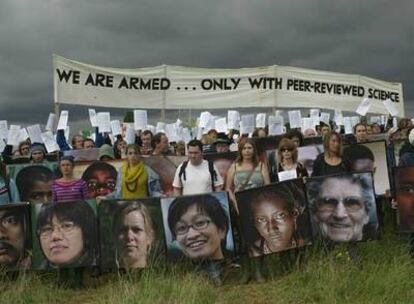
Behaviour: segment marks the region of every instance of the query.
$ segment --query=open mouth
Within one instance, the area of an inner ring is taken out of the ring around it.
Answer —
[[[200,241],[196,241],[187,243],[186,247],[193,250],[197,250],[203,247],[207,242],[206,240],[198,240]]]

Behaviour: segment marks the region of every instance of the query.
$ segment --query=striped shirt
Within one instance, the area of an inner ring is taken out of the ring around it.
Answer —
[[[53,202],[60,202],[81,201],[89,198],[89,195],[87,185],[85,181],[81,179],[77,180],[69,181],[68,182],[64,181],[56,181],[52,184],[53,198]]]

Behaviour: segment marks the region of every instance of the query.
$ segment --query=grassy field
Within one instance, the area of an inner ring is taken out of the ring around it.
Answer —
[[[246,303],[414,303],[414,261],[408,254],[406,240],[397,237],[391,231],[377,241],[358,244],[359,262],[353,263],[348,256],[346,246],[339,246],[327,254],[310,247],[302,264],[296,265],[289,271],[282,271],[278,256],[266,257],[265,266],[268,281],[262,284],[237,285],[240,270],[231,269],[227,272],[225,286],[216,288],[202,277],[192,273],[184,267],[170,267],[148,270],[130,275],[106,274],[97,279],[86,277],[87,289],[77,290],[58,288],[55,283],[57,277],[52,273],[23,273],[14,281],[3,275],[0,279],[0,303],[78,303]]]

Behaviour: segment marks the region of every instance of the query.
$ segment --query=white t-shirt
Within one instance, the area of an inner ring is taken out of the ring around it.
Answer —
[[[192,165],[189,161],[185,170],[186,179],[184,181],[184,177],[182,174],[180,182],[179,174],[182,164],[179,165],[176,171],[173,183],[173,187],[178,188],[182,188],[182,195],[187,195],[207,193],[213,192],[211,181],[211,177],[208,166],[208,160],[203,160],[201,164],[197,166]],[[214,182],[215,187],[223,185],[223,180],[216,167],[214,164],[214,169],[216,173],[217,178]]]

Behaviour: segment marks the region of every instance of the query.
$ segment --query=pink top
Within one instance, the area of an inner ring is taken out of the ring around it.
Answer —
[[[89,198],[89,194],[86,182],[82,179],[67,182],[61,181],[56,181],[52,184],[53,198],[53,202],[60,202],[81,201]]]

